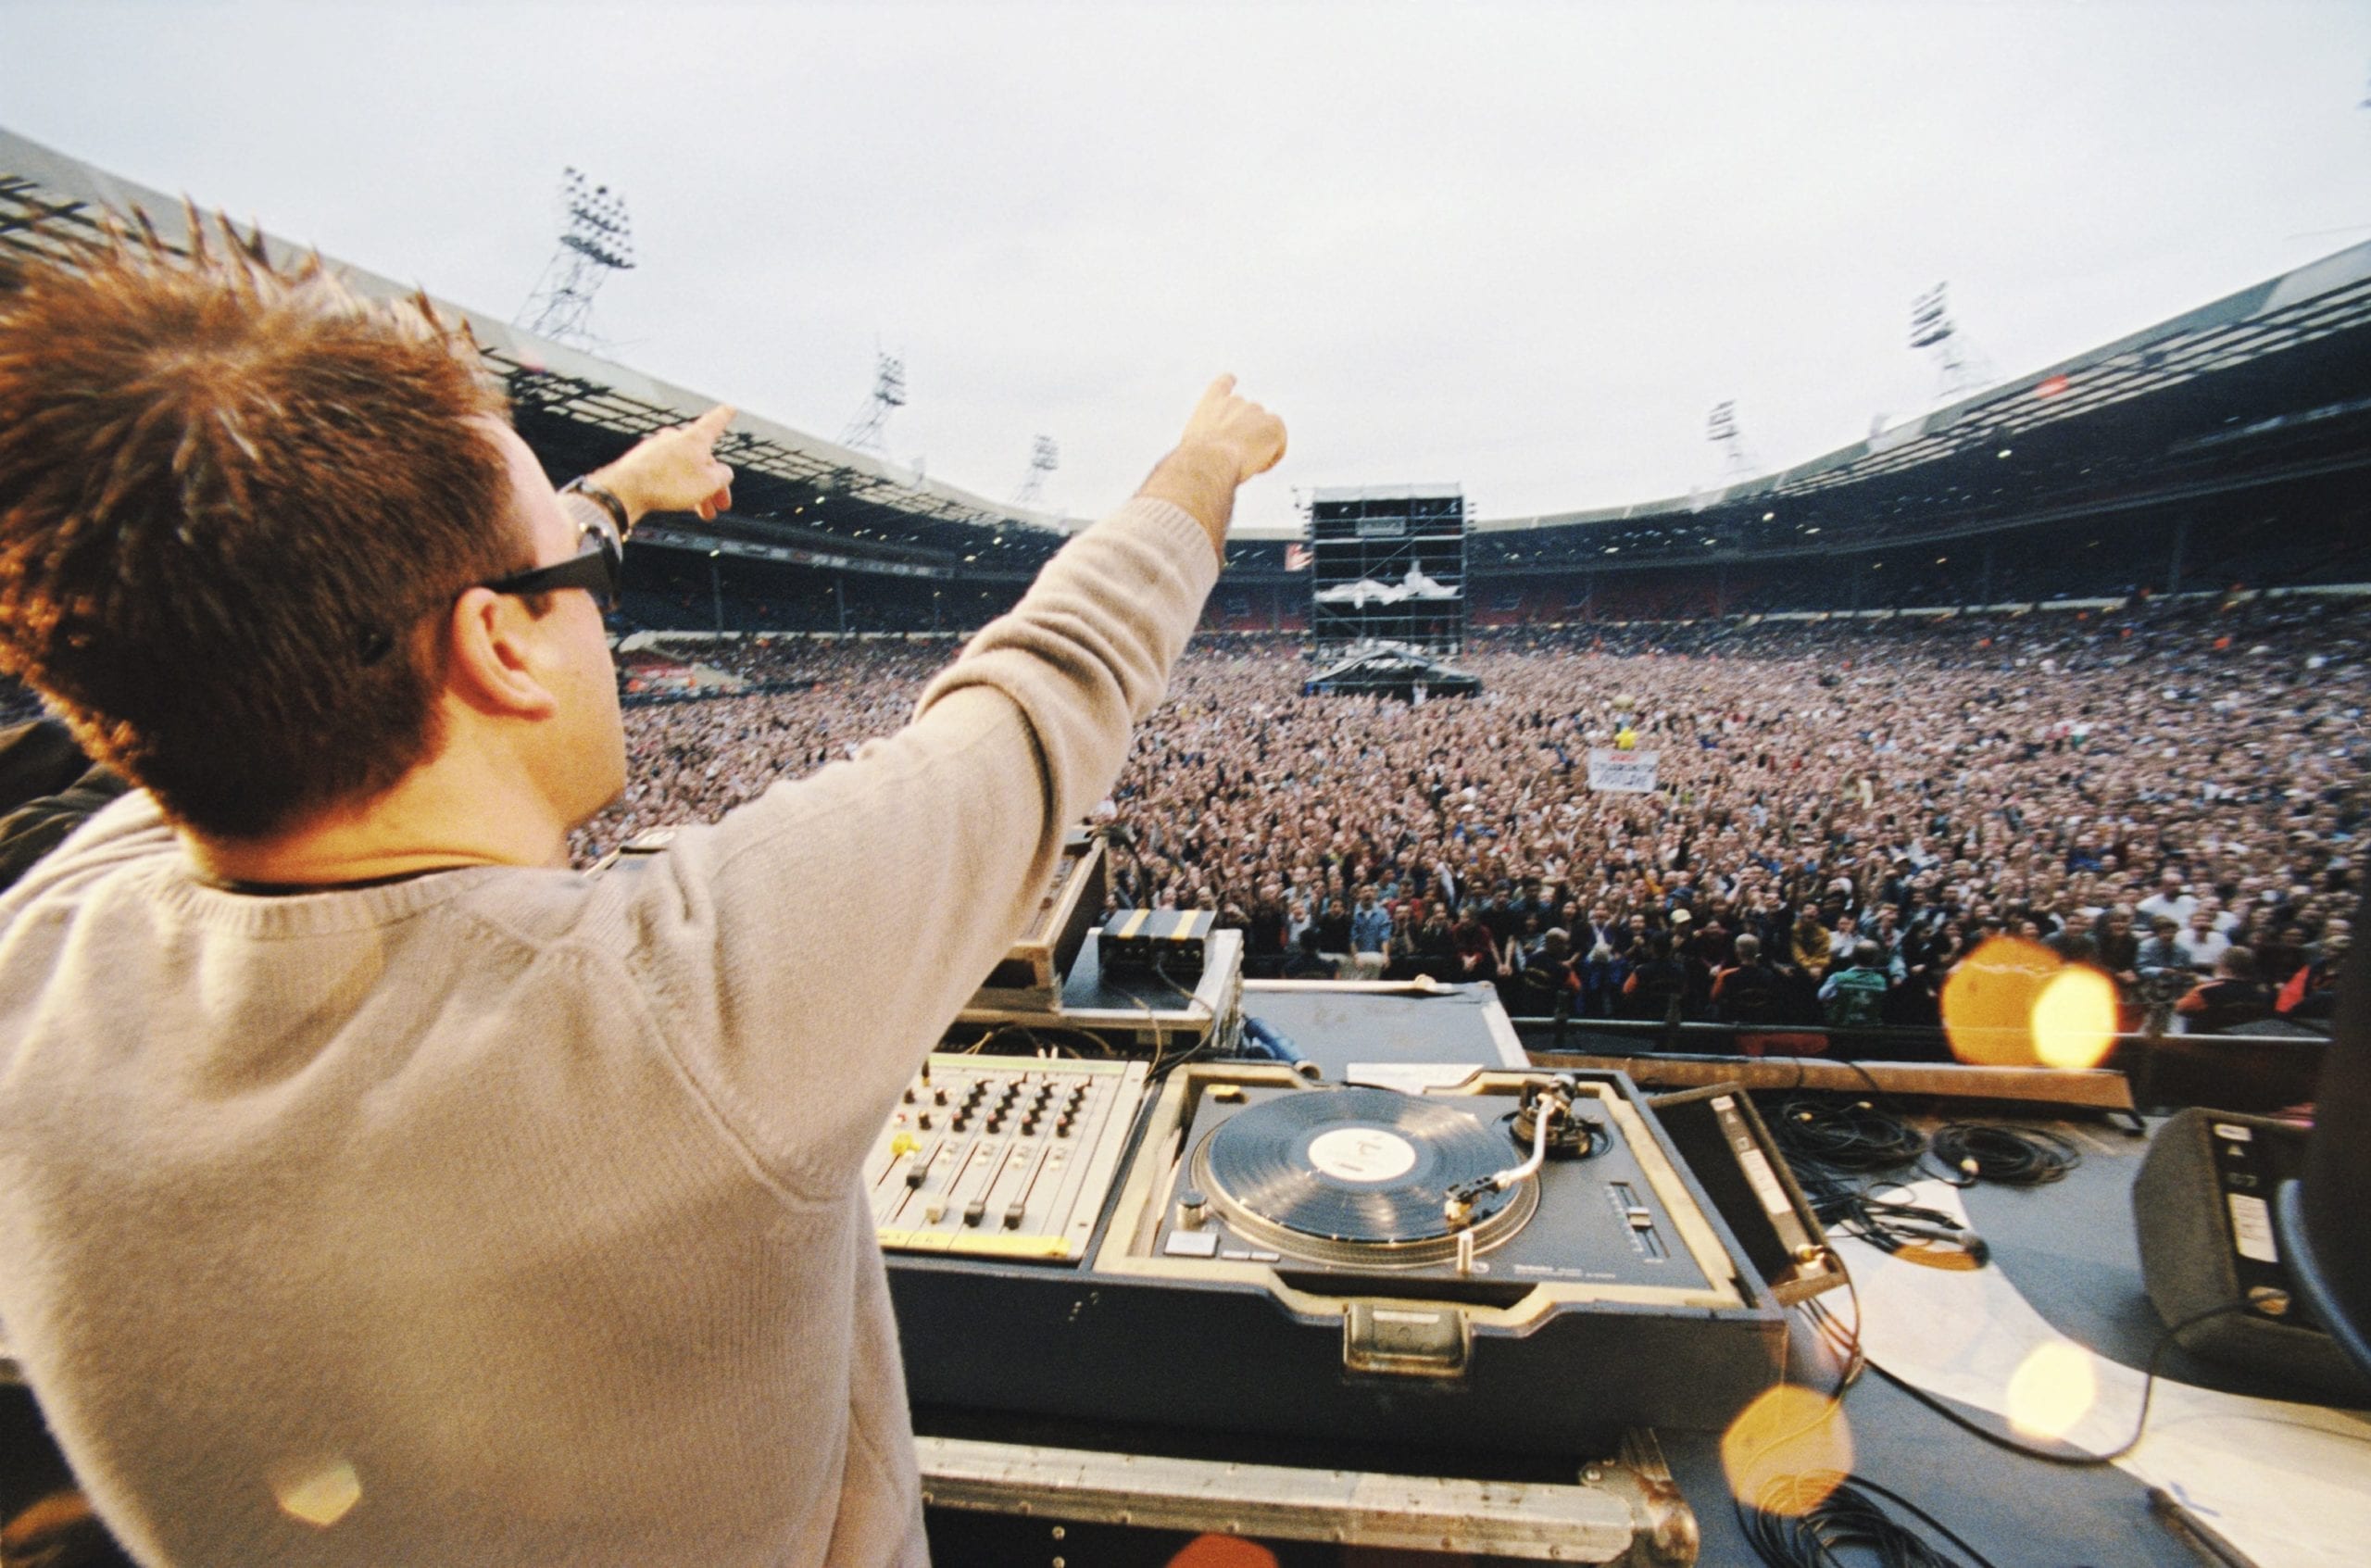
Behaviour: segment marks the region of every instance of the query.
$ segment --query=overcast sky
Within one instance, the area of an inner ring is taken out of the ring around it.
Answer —
[[[1126,496],[1213,371],[1231,368],[1291,426],[1287,465],[1247,494],[1243,521],[1287,522],[1297,487],[1455,480],[1488,517],[1623,504],[1721,481],[1706,411],[1729,398],[1760,468],[1808,459],[1936,401],[1937,371],[1905,345],[1911,296],[1944,279],[1966,339],[2002,377],[2028,371],[2371,235],[2371,4],[2231,3],[1565,5],[870,4],[835,5],[0,3],[0,124],[132,180],[260,219],[273,232],[505,319],[519,311],[554,248],[559,170],[572,162],[626,195],[642,264],[603,286],[594,326],[623,361],[814,433],[835,437],[867,397],[876,345],[904,357],[911,401],[887,426],[892,456],[993,498],[1013,493],[1038,433],[1062,449],[1045,495],[1059,510],[1091,515]]]

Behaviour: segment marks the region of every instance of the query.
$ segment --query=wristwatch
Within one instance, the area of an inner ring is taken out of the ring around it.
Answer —
[[[560,485],[559,494],[580,495],[598,505],[610,516],[621,542],[630,533],[633,523],[624,503],[612,492],[587,476],[580,475]]]

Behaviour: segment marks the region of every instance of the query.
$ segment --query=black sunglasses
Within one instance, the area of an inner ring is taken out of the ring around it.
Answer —
[[[517,572],[475,584],[496,593],[510,596],[534,595],[568,588],[581,588],[591,594],[605,611],[616,608],[621,571],[621,543],[607,517],[580,524],[580,547],[577,555],[562,561]]]

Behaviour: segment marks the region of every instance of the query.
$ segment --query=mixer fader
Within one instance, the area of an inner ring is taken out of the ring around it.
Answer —
[[[935,1053],[903,1094],[864,1165],[881,1246],[886,1250],[963,1253],[1073,1262],[1083,1257],[1110,1192],[1144,1089],[1146,1063]]]

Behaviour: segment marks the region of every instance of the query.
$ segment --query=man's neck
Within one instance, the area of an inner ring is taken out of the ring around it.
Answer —
[[[567,827],[543,809],[540,798],[518,787],[519,781],[482,777],[449,754],[417,767],[383,794],[362,805],[333,808],[282,834],[253,840],[222,839],[182,828],[181,836],[199,873],[218,882],[282,887],[327,887],[392,880],[428,872],[475,865],[567,866]]]

